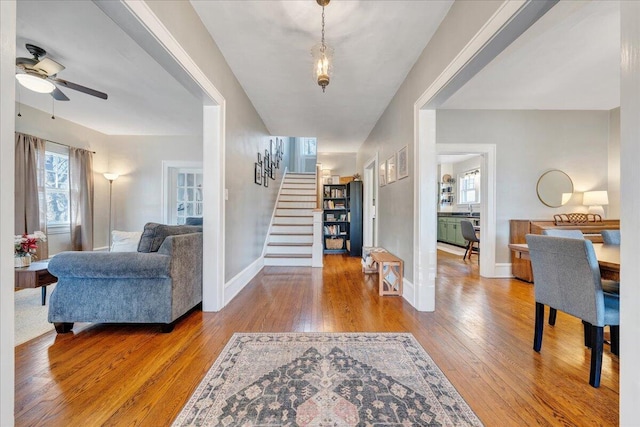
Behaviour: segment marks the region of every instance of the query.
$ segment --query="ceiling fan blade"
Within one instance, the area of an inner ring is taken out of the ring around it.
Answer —
[[[58,101],[69,101],[70,99],[61,91],[57,88],[51,93],[51,94],[54,99]]]
[[[53,60],[48,58],[44,58],[32,67],[36,70],[44,72],[48,76],[52,76],[56,74],[65,69],[65,67],[57,62]]]
[[[108,99],[108,94],[92,89],[58,78],[51,78],[51,80],[67,88],[82,92],[102,99]]]

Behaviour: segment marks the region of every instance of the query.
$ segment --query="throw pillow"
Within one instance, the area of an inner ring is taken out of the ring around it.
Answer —
[[[185,225],[189,225],[202,226],[203,224],[203,218],[201,217],[189,217],[185,218]]]
[[[110,251],[113,252],[136,252],[138,247],[142,232],[138,231],[134,231],[130,232],[113,230],[112,233],[112,245]]]
[[[187,234],[191,233],[202,232],[202,226],[174,225],[169,225],[154,223],[147,223],[144,228],[138,247],[138,252],[157,252],[164,241],[166,237],[173,235]]]

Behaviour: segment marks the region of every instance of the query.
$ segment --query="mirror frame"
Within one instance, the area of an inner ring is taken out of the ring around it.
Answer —
[[[560,174],[564,176],[570,185],[571,189],[570,193],[573,194],[574,190],[574,186],[572,181],[568,174],[558,169],[552,169],[543,173],[540,177],[537,182],[536,188],[536,192],[539,200],[546,206],[554,208],[561,207],[569,201],[567,200],[563,204],[561,200],[560,204],[553,204],[553,202],[548,200],[544,200],[541,194],[541,184],[545,184],[544,180],[546,176],[548,180],[551,176],[548,174]]]

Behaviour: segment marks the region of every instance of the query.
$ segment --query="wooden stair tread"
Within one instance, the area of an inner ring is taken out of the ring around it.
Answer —
[[[311,233],[281,233],[273,232],[269,234],[271,235],[280,236],[313,236],[313,234]]]
[[[263,258],[286,259],[308,259],[312,258],[311,254],[268,254]]]
[[[269,245],[267,246],[278,246],[297,247],[308,247],[314,245],[311,243],[282,243],[272,242],[267,244]]]

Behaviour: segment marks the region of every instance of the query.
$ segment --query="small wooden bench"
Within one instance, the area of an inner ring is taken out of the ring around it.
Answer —
[[[388,252],[372,252],[370,255],[373,260],[377,265],[379,278],[379,296],[390,295],[395,295],[402,296],[403,292],[403,261],[397,257]]]

